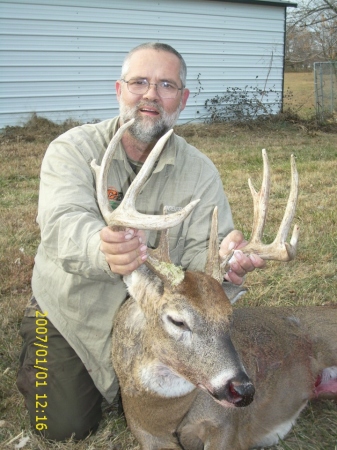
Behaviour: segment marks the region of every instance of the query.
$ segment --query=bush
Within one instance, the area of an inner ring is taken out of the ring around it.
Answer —
[[[208,113],[206,122],[238,121],[240,122],[253,120],[260,116],[267,116],[280,111],[281,105],[280,93],[271,88],[267,90],[246,85],[244,89],[236,87],[228,87],[225,93],[206,100],[204,105]],[[274,99],[268,103],[268,97],[271,93]]]

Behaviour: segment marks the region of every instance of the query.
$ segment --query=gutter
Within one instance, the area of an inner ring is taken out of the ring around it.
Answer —
[[[230,3],[241,3],[255,5],[263,5],[268,6],[283,7],[287,8],[288,7],[298,7],[297,3],[289,1],[275,0],[277,1],[269,0],[214,0],[216,1],[220,1]]]

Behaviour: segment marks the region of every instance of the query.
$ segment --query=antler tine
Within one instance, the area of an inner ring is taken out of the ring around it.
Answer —
[[[144,264],[152,271],[156,273],[162,280],[173,288],[179,285],[183,281],[185,274],[184,269],[180,266],[176,266],[171,260],[169,252],[169,229],[161,230],[160,240],[157,249],[148,249],[148,257]],[[163,211],[164,215],[168,214],[168,207],[164,205],[164,209]]]
[[[133,182],[126,194],[120,207],[120,210],[117,210],[113,220],[116,221],[117,217],[123,219],[123,211],[133,211],[137,220],[145,221],[143,229],[154,229],[158,230],[170,228],[182,222],[190,213],[199,201],[199,199],[191,202],[184,208],[176,213],[164,215],[146,215],[139,213],[135,210],[135,201],[138,194],[142,188],[151,172],[154,165],[169,138],[173,132],[172,128],[165,135],[160,138],[146,160],[138,175]]]
[[[96,184],[97,198],[101,213],[107,223],[108,223],[108,219],[112,211],[107,194],[107,181],[108,173],[111,163],[113,157],[116,150],[118,144],[127,128],[129,128],[133,123],[135,119],[131,119],[131,120],[121,126],[111,140],[105,153],[102,160],[101,166],[98,166],[95,159],[91,162],[91,166],[94,170],[96,174]]]
[[[252,191],[254,202],[254,224],[251,238],[246,246],[241,249],[245,254],[250,254],[254,253],[258,255],[263,259],[268,260],[289,261],[295,258],[299,233],[299,227],[295,225],[290,243],[285,242],[295,213],[298,195],[298,173],[296,167],[295,158],[291,154],[291,166],[292,176],[291,189],[287,204],[286,210],[275,240],[270,244],[266,245],[261,242],[263,230],[267,209],[268,199],[265,194],[268,190],[268,196],[269,194],[270,179],[268,182],[269,175],[264,177],[263,185],[258,195]],[[265,150],[263,150],[264,166],[268,166],[269,173],[269,165]],[[264,186],[265,181],[268,186]],[[261,201],[257,201],[261,198]]]
[[[134,118],[120,128],[110,143],[102,161],[101,167],[97,166],[95,159],[91,164],[96,173],[97,195],[99,206],[106,223],[110,226],[118,229],[133,228],[151,230],[160,230],[170,228],[182,222],[191,212],[199,201],[199,199],[191,202],[184,208],[175,213],[167,215],[146,215],[138,212],[135,208],[135,203],[136,197],[145,183],[156,161],[173,131],[173,130],[168,131],[165,135],[160,138],[148,157],[140,171],[128,190],[123,200],[116,210],[112,210],[107,197],[107,178],[110,165],[113,155],[118,144],[127,128],[133,123]]]
[[[295,215],[296,207],[298,196],[299,178],[294,155],[292,153],[291,158],[291,169],[292,173],[291,184],[291,189],[288,200],[286,210],[277,235],[274,242],[278,243],[280,246],[285,245],[290,259],[294,259],[297,250],[297,246],[299,234],[299,228],[296,224],[294,227],[291,239],[289,245],[286,241],[291,225]]]
[[[262,149],[263,165],[263,178],[261,188],[259,192],[257,193],[249,177],[248,182],[249,186],[253,199],[254,211],[254,215],[252,231],[250,242],[252,245],[261,241],[265,224],[268,208],[268,204],[270,192],[270,170],[268,158],[267,154],[265,149]]]
[[[221,268],[219,252],[218,227],[218,209],[216,206],[213,211],[210,234],[208,250],[206,263],[205,268],[205,273],[211,276],[221,283],[223,279],[223,276]]]

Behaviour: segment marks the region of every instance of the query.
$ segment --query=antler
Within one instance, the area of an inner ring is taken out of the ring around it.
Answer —
[[[249,178],[249,186],[253,197],[254,205],[254,220],[252,234],[248,243],[243,250],[246,253],[255,253],[267,260],[289,261],[293,259],[296,254],[299,231],[299,227],[295,224],[289,245],[286,241],[289,232],[291,224],[295,215],[296,207],[298,196],[298,189],[299,179],[294,155],[291,155],[291,188],[284,216],[275,239],[272,244],[266,245],[261,242],[264,227],[267,213],[270,188],[270,175],[269,164],[267,154],[264,148],[262,152],[264,167],[264,172],[262,185],[259,194],[255,190]]]
[[[146,215],[138,212],[135,208],[135,200],[150,174],[153,167],[171,134],[173,130],[168,131],[163,137],[161,137],[147,158],[139,173],[129,188],[123,200],[116,210],[112,210],[107,195],[107,180],[109,168],[116,149],[124,133],[128,127],[132,125],[134,118],[121,127],[113,137],[107,149],[102,161],[102,165],[98,166],[95,159],[91,162],[91,166],[95,170],[96,176],[96,186],[98,203],[102,214],[107,224],[116,229],[134,228],[138,229],[155,230],[161,230],[170,228],[182,222],[190,213],[200,200],[195,200],[189,203],[187,206],[175,213],[166,215]]]
[[[263,163],[263,182],[260,190],[258,194],[249,179],[249,186],[253,197],[254,207],[254,216],[253,227],[251,237],[247,245],[240,250],[246,254],[258,254],[263,260],[291,261],[296,255],[299,232],[299,227],[295,224],[290,243],[286,241],[295,213],[298,194],[298,186],[299,182],[294,155],[291,155],[291,188],[284,216],[275,239],[271,244],[262,244],[262,237],[265,224],[268,207],[268,203],[270,188],[270,170],[266,150],[262,149]],[[211,230],[210,242],[213,249],[211,254],[209,253],[207,261],[207,266],[215,278],[219,278],[219,272],[214,261],[218,261],[219,257],[214,253],[218,253],[218,248],[214,241],[216,239],[212,234],[217,233],[217,219],[213,218]],[[228,263],[234,252],[230,252],[223,260],[220,265],[222,273],[226,271],[228,267]]]
[[[168,234],[170,230],[166,229],[161,232],[159,243],[157,249],[148,249],[148,258],[145,263],[150,270],[156,273],[162,280],[173,288],[179,285],[182,281],[184,279],[185,273],[181,266],[176,266],[171,260],[169,252],[169,243]],[[168,207],[164,206],[163,214],[168,214]]]
[[[221,260],[219,253],[218,227],[218,207],[215,207],[213,211],[209,241],[207,258],[205,266],[205,273],[211,276],[221,283],[222,283],[223,279],[223,274]],[[231,256],[232,256],[233,252],[232,251],[227,259],[226,257],[226,264]]]

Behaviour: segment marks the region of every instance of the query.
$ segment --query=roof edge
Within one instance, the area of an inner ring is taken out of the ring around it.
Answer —
[[[297,3],[289,1],[275,0],[214,0],[217,1],[227,2],[234,3],[243,3],[247,4],[264,5],[270,6],[287,7],[297,7],[298,5]]]

